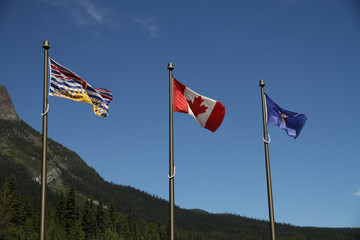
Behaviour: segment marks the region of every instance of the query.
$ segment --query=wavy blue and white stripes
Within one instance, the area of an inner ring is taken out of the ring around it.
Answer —
[[[64,67],[49,57],[50,67],[50,71],[51,75],[50,82],[49,95],[61,97],[66,98],[77,101],[86,102],[92,104],[93,106],[94,113],[102,117],[106,117],[108,114],[109,105],[113,99],[112,92],[106,89],[93,87],[76,74],[70,70]]]

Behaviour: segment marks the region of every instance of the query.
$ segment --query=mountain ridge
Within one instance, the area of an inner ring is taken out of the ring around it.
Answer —
[[[0,119],[15,120],[13,121],[19,120],[19,117],[16,112],[12,102],[9,94],[5,86],[1,85],[0,86]]]

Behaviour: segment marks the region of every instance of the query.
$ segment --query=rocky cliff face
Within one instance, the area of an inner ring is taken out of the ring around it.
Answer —
[[[17,121],[19,118],[16,112],[10,97],[5,86],[0,85],[0,119],[11,120]]]
[[[3,120],[18,121],[19,119],[14,107],[11,99],[5,86],[0,85],[0,119]],[[17,142],[25,145],[30,144],[32,149],[35,149],[41,152],[42,143],[40,134],[36,133],[28,128],[23,128],[20,130],[14,130],[9,134],[12,136],[16,135],[17,139]],[[25,165],[30,171],[34,175],[33,179],[40,183],[41,177],[40,172],[40,163],[37,158],[32,157],[29,148],[26,152],[25,150],[21,156],[22,157],[16,157],[16,161],[21,163]],[[63,171],[67,169],[66,164],[62,162],[63,159],[59,160],[59,159],[54,160],[54,159],[49,157],[48,161],[47,182],[48,183],[56,182],[61,176]],[[10,144],[10,140],[5,136],[2,136],[0,132],[0,153],[9,154],[12,148],[17,148],[17,143],[13,145]],[[51,146],[48,146],[48,154],[55,154],[52,150]],[[22,146],[23,151],[24,150],[24,146]],[[18,156],[15,153],[14,156]]]

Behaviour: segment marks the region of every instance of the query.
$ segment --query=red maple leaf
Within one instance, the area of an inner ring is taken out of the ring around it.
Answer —
[[[195,97],[193,103],[191,100],[187,100],[188,104],[196,118],[199,114],[207,112],[206,111],[207,108],[209,108],[203,105],[202,107],[201,105],[203,101],[203,100],[200,95],[199,97]]]

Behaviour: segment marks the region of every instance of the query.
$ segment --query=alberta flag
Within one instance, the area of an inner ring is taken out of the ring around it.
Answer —
[[[178,81],[174,78],[173,81],[173,111],[186,113],[194,117],[197,122],[203,127],[213,132],[215,132],[222,122],[225,115],[225,107],[219,102],[201,95],[193,91]]]
[[[93,108],[95,114],[105,118],[108,114],[109,103],[111,103],[113,99],[112,92],[106,89],[93,87],[81,78],[76,74],[70,70],[64,67],[52,59],[50,57],[49,59],[51,70],[51,77],[50,82],[49,95],[61,97],[66,98],[77,101],[86,102],[92,104]]]
[[[296,138],[298,137],[307,119],[307,117],[303,114],[301,114],[293,112],[283,109],[280,107],[275,103],[265,94],[266,98],[266,104],[267,124],[274,125],[276,125],[285,130],[289,136]]]

